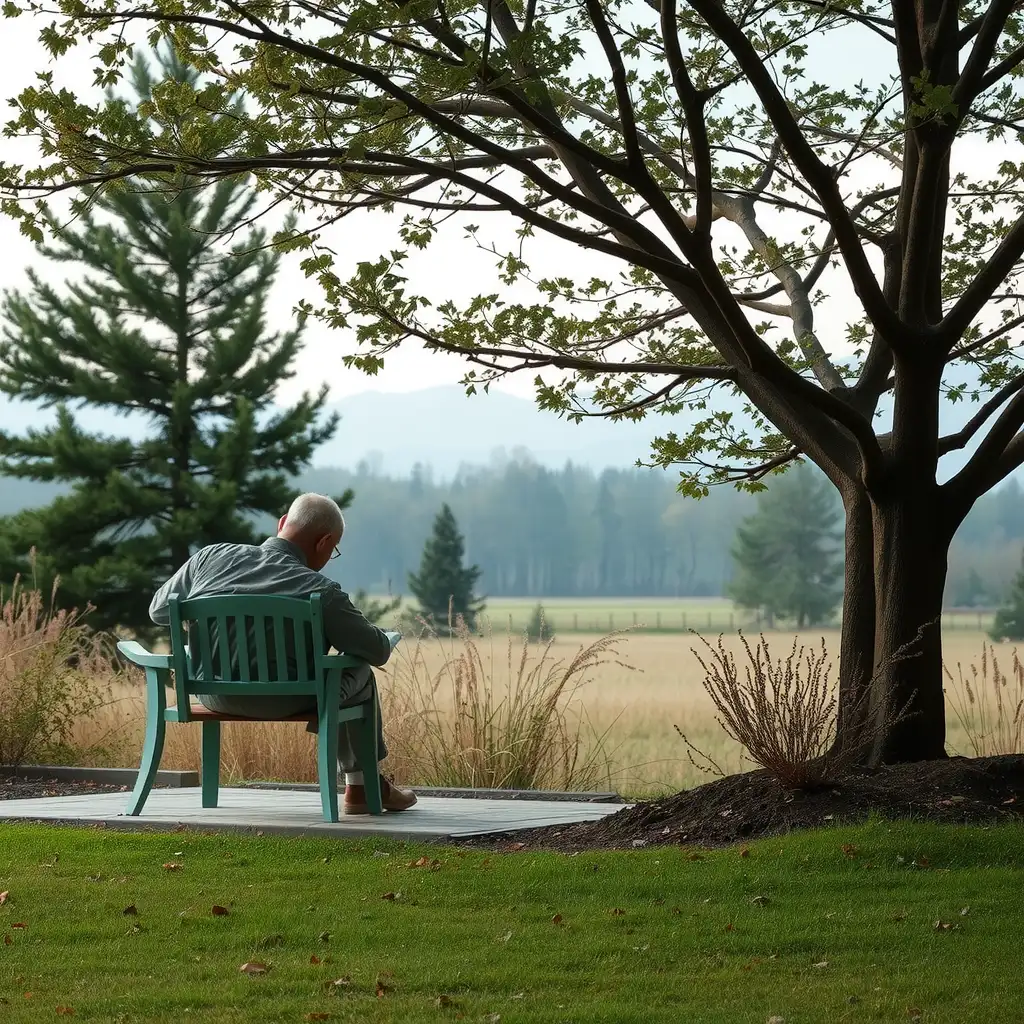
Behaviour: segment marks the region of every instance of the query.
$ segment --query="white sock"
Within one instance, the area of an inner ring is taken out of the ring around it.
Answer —
[[[362,771],[357,771],[353,772],[345,772],[345,785],[360,786],[364,785],[364,776]]]

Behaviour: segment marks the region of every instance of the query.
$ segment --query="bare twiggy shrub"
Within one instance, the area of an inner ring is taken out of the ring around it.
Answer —
[[[605,733],[593,729],[577,696],[600,666],[613,662],[627,669],[616,653],[622,634],[610,634],[582,647],[568,660],[552,656],[553,640],[537,646],[510,630],[503,641],[473,634],[458,618],[443,637],[424,631],[413,645],[398,649],[389,667],[389,680],[381,689],[389,751],[388,769],[400,781],[455,787],[586,790],[610,783],[615,772]],[[441,668],[431,669],[427,653],[429,645],[441,645]]]
[[[1009,676],[1001,670],[993,646],[984,644],[979,666],[972,662],[966,674],[958,661],[956,678],[944,664],[944,672],[949,684],[944,691],[976,757],[1024,753],[1024,668],[1015,648],[1012,653]]]
[[[749,758],[788,788],[810,789],[841,778],[860,758],[864,749],[876,738],[880,724],[870,724],[843,743],[836,743],[837,697],[831,678],[832,665],[823,637],[819,650],[802,645],[796,637],[788,657],[773,661],[764,634],[754,648],[740,632],[740,639],[748,661],[741,679],[734,654],[725,648],[721,635],[715,646],[698,637],[710,653],[708,661],[693,649],[704,672],[703,686],[717,708],[716,720],[730,738],[742,745]],[[871,686],[845,710],[851,721],[886,722],[890,725],[906,716],[906,709],[875,708],[870,716]],[[725,774],[716,762],[693,745],[677,727],[694,767],[717,776]],[[897,652],[893,661],[917,656],[911,652],[923,632],[924,626],[915,639]]]
[[[107,640],[92,633],[82,622],[83,613],[58,609],[54,605],[56,582],[47,603],[39,590],[27,588],[17,578],[7,595],[0,594],[0,764],[12,766],[50,761],[70,763],[102,756],[101,743],[94,741],[84,748],[76,744],[76,728],[82,720],[91,720],[109,703],[110,651]]]

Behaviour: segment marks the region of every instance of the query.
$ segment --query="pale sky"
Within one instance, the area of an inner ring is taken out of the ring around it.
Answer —
[[[298,363],[296,379],[281,389],[280,398],[285,401],[328,380],[334,399],[366,390],[405,391],[458,382],[466,365],[453,357],[426,353],[409,341],[387,361],[385,369],[375,378],[344,368],[340,358],[356,344],[346,333],[311,323],[306,332],[306,347]],[[495,291],[501,287],[493,270],[493,258],[464,241],[456,228],[410,260],[407,266],[413,289],[437,298],[465,299],[477,293]],[[15,20],[0,20],[0,67],[4,67],[0,100],[10,98],[32,83],[36,71],[53,69],[57,87],[67,87],[82,93],[89,92],[91,79],[88,47],[78,47],[53,66],[37,39],[41,20],[24,16]],[[394,234],[400,216],[377,213],[350,219],[323,237],[341,257],[339,271],[343,274],[360,259],[371,259],[400,244]],[[532,243],[530,262],[536,274],[614,275],[621,266],[618,262],[553,239]],[[828,351],[842,351],[844,326],[856,307],[846,277],[835,276],[828,284],[829,297],[816,311],[817,328]],[[288,326],[295,303],[304,296],[317,304],[318,286],[305,280],[298,266],[299,255],[284,256],[274,296],[273,327]],[[24,279],[20,267],[42,264],[32,244],[19,234],[14,222],[0,214],[0,245],[5,270],[0,288],[19,287]],[[477,214],[470,219],[482,226],[481,236],[497,240],[499,250],[511,244],[514,221],[497,215]],[[859,74],[865,54],[845,49],[830,67],[829,77],[847,80]],[[985,147],[968,144],[958,153],[958,161],[996,163],[1010,147]],[[0,137],[0,159],[33,164],[33,152],[24,144]],[[532,396],[532,373],[509,377],[500,387],[526,397]],[[7,120],[10,108],[4,103],[0,119]],[[765,227],[771,233],[770,217],[765,216]]]

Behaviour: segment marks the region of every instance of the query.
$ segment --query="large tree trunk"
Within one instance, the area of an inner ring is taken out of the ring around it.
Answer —
[[[844,751],[862,746],[868,718],[867,692],[871,682],[874,657],[875,631],[874,546],[871,503],[863,487],[852,487],[843,493],[845,516],[845,566],[840,661],[836,748]]]
[[[938,486],[911,482],[883,503],[873,503],[875,627],[873,655],[871,763],[893,763],[945,758],[945,704],[942,683],[941,614],[951,532],[945,526]]]

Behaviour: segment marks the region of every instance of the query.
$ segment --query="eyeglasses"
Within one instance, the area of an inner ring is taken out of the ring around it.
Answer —
[[[341,556],[341,553],[338,546],[335,544],[333,554],[330,555],[330,560],[333,560]]]

